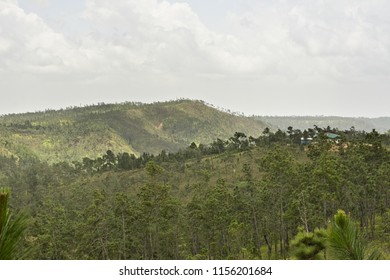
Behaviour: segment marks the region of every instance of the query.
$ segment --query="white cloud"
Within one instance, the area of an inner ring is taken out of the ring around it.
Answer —
[[[33,4],[44,7],[47,6],[48,6],[49,2],[49,0],[27,0],[27,1],[32,3]]]
[[[148,72],[156,74],[175,75],[201,75],[213,73],[219,75],[244,71],[251,71],[256,68],[257,59],[246,54],[241,41],[234,37],[215,33],[209,30],[192,10],[188,4],[182,3],[171,4],[165,1],[150,0],[142,1],[121,1],[87,0],[83,17],[92,30],[89,34],[78,40],[70,40],[62,34],[55,31],[41,18],[33,13],[27,13],[14,2],[1,2],[0,23],[1,23],[0,36],[1,43],[0,52],[1,58],[0,67],[13,71],[29,71],[35,74],[53,72],[67,73],[72,72],[84,72],[97,74],[112,73],[112,71]]]
[[[45,23],[41,18],[34,14],[26,14],[15,2],[0,2],[0,67],[7,71],[16,72],[47,73],[61,71],[61,69],[71,63],[73,52],[72,47],[61,34],[55,32],[49,27]]]
[[[176,75],[180,73],[202,74],[206,72],[226,72],[247,71],[253,69],[253,60],[245,54],[240,46],[241,42],[232,36],[221,35],[211,32],[200,20],[187,3],[171,3],[164,1],[149,0],[145,1],[120,1],[88,0],[84,14],[84,18],[94,25],[100,39],[99,42],[104,49],[105,53],[111,55],[117,65],[128,66],[150,67],[149,71],[171,73]]]
[[[346,3],[343,1],[336,2],[328,1],[326,2],[318,2],[317,5],[311,5],[295,7],[290,11],[290,33],[293,40],[304,47],[309,55],[318,56],[353,56],[362,56],[374,54],[378,51],[380,52],[385,51],[383,44],[376,28],[376,20],[371,21],[369,11],[361,9],[358,1]],[[385,53],[379,53],[380,56]]]
[[[349,1],[345,0],[329,1],[314,1],[275,1],[264,3],[252,1],[252,10],[242,14],[230,13],[229,18],[231,26],[235,33],[247,43],[253,46],[259,46],[268,53],[267,59],[270,64],[279,64],[280,68],[289,69],[290,73],[295,73],[299,75],[319,75],[329,78],[336,78],[354,76],[374,76],[381,72],[388,74],[390,65],[389,43],[390,35],[390,23],[388,19],[390,8],[390,3],[385,1]],[[371,68],[377,69],[377,71],[367,72]]]
[[[352,83],[351,92],[358,88],[361,81],[373,84],[390,77],[390,24],[389,20],[390,2],[385,0],[340,0],[242,1],[239,11],[233,10],[238,4],[234,0],[228,1],[231,11],[218,12],[219,21],[226,14],[223,30],[215,31],[205,24],[190,5],[183,2],[156,0],[85,0],[85,8],[75,17],[73,8],[69,10],[75,20],[73,26],[65,32],[42,15],[25,12],[17,1],[1,0],[0,8],[0,83],[5,84],[15,92],[23,91],[27,88],[40,92],[42,88],[66,97],[66,92],[72,92],[75,99],[103,100],[108,91],[110,96],[116,95],[118,100],[134,99],[134,96],[125,96],[123,92],[139,92],[137,97],[152,96],[156,92],[168,94],[170,98],[185,96],[206,99],[208,95],[216,103],[224,95],[238,93],[250,100],[261,93],[266,94],[277,92],[279,102],[284,92],[291,95],[295,92],[312,91],[316,88],[339,89],[334,84],[349,85],[341,89],[345,92]],[[52,1],[28,0],[46,3],[45,13],[55,12]],[[386,84],[374,88],[382,93],[388,89]],[[77,29],[77,24],[82,24],[82,31],[72,34],[72,30]],[[16,84],[22,73],[24,87]],[[251,106],[257,106],[261,103],[252,102]],[[210,11],[207,22],[212,20]],[[227,101],[236,97],[224,97]],[[76,94],[83,91],[83,97]]]
[[[390,8],[388,2],[376,0],[375,5],[366,4],[366,1],[273,1],[268,3],[255,1],[247,1],[247,5],[253,9],[240,14],[229,12],[228,17],[231,27],[231,34],[218,34],[207,28],[188,4],[154,0],[135,1],[86,0],[83,18],[92,31],[81,39],[71,41],[62,34],[54,31],[40,18],[34,14],[27,14],[12,1],[3,2],[0,14],[0,43],[1,67],[8,67],[16,71],[49,72],[83,72],[95,75],[109,73],[113,71],[162,75],[216,76],[245,75],[278,76],[289,79],[319,75],[336,78],[348,76],[376,75],[381,72],[388,73],[389,69],[390,28],[385,8]]]

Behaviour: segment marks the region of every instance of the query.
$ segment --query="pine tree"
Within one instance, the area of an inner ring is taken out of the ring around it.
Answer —
[[[370,248],[369,244],[365,240],[363,235],[359,229],[353,221],[347,216],[343,210],[338,210],[337,214],[334,216],[334,220],[331,227],[330,227],[328,240],[330,249],[331,257],[335,259],[348,260],[361,260],[368,259],[372,260],[381,258],[381,253],[377,250]]]
[[[324,259],[325,254],[327,234],[325,230],[316,228],[313,232],[308,232],[303,229],[305,228],[299,228],[299,232],[291,242],[293,255],[300,260],[319,260]]]
[[[27,226],[26,219],[23,215],[12,215],[8,207],[8,203],[10,195],[10,189],[0,189],[0,260],[7,260],[16,259],[21,256],[17,249],[22,237],[23,233]]]

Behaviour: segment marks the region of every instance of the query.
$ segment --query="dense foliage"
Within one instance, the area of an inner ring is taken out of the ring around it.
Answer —
[[[78,162],[63,162],[50,165],[33,157],[20,158],[0,157],[0,186],[12,187],[12,209],[22,209],[28,212],[29,222],[22,247],[31,250],[26,258],[35,259],[249,259],[340,258],[330,246],[328,234],[335,225],[330,222],[340,208],[349,214],[350,223],[359,230],[358,239],[367,246],[376,246],[381,253],[381,258],[390,258],[390,153],[388,149],[389,135],[351,130],[343,131],[315,127],[302,132],[289,126],[286,132],[265,129],[260,137],[248,137],[239,131],[226,140],[218,139],[208,145],[194,143],[175,153],[163,151],[156,155],[145,153],[137,157],[127,152],[115,153],[108,149],[106,153],[96,158],[84,158]],[[314,138],[309,145],[301,145],[301,139]],[[327,137],[331,131],[337,138]]]

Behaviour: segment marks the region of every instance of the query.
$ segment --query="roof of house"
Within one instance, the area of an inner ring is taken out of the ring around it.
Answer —
[[[341,137],[337,134],[328,132],[324,134],[326,135],[325,136],[329,138],[330,139],[335,139]]]

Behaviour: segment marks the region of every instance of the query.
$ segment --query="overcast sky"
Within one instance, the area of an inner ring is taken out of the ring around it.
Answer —
[[[251,115],[301,115],[390,116],[390,0],[380,0],[190,0],[186,1],[132,0],[0,0],[0,114],[110,102],[134,101],[151,102],[181,98],[200,99],[220,107]]]

